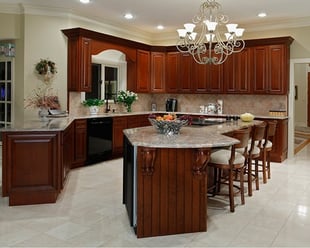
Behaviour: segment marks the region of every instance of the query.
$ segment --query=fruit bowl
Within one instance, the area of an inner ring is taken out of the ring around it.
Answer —
[[[253,121],[254,117],[255,116],[249,113],[245,113],[240,115],[240,119],[245,122],[249,122]]]
[[[187,125],[188,123],[188,119],[178,119],[168,120],[152,118],[149,118],[149,120],[152,125],[158,132],[158,133],[168,135],[174,135],[179,134],[181,127]]]

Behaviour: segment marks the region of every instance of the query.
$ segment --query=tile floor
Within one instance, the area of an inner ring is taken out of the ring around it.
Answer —
[[[209,200],[208,219],[208,232],[137,239],[129,224],[126,211],[122,203],[122,160],[120,159],[85,167],[71,171],[68,183],[56,204],[51,204],[8,207],[8,198],[0,198],[0,247],[158,247],[310,247],[310,144],[297,154],[294,159],[272,164],[272,179],[266,184],[261,184],[260,191],[255,191],[251,198],[246,197],[246,205],[237,205],[235,213],[230,213],[228,206],[225,202],[220,204],[211,199]]]

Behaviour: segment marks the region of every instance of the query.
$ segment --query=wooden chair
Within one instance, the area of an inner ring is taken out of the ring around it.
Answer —
[[[210,160],[207,166],[214,167],[214,182],[213,195],[220,194],[220,184],[227,184],[229,189],[229,193],[230,211],[234,212],[235,209],[234,198],[235,195],[240,192],[241,198],[241,204],[245,204],[244,195],[244,184],[243,177],[244,173],[245,165],[248,143],[250,136],[250,128],[243,129],[234,131],[231,137],[238,139],[240,143],[234,145],[229,149],[220,149],[215,151],[211,153]],[[234,174],[237,173],[240,175],[240,186],[234,184]],[[236,152],[236,149],[243,149],[244,153]],[[238,190],[234,190],[235,187]]]

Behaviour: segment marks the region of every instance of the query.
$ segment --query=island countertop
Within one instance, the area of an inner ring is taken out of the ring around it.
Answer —
[[[169,136],[157,133],[157,132],[153,126],[128,129],[126,129],[123,131],[126,136],[133,146],[140,146],[158,148],[208,148],[217,147],[230,146],[237,143],[238,141],[223,134],[239,129],[250,126],[252,126],[257,123],[260,123],[261,121],[244,122],[240,120],[237,121],[227,122],[220,124],[208,126],[185,126],[181,128],[180,133],[181,134]]]

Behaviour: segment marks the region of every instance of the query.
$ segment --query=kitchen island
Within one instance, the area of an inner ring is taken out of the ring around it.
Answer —
[[[260,121],[244,122],[239,120],[211,126],[201,127],[186,126],[182,128],[179,135],[167,136],[157,133],[153,127],[144,127],[124,130],[124,151],[123,202],[126,206],[131,225],[134,227],[138,238],[165,235],[207,231],[207,165],[209,160],[211,149],[230,146],[237,143],[237,139],[222,135],[244,127],[251,126]]]

